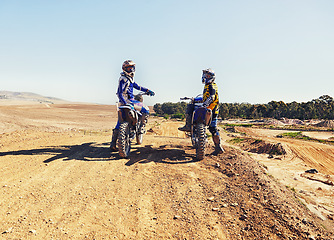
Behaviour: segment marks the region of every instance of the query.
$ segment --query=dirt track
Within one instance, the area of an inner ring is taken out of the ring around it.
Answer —
[[[310,167],[315,168],[325,174],[329,174],[334,175],[334,146],[318,143],[307,141],[288,139],[279,139],[274,137],[283,131],[274,131],[262,129],[253,129],[249,128],[239,127],[239,132],[244,132],[249,135],[255,137],[261,137],[261,139],[265,139],[274,142],[279,142],[283,144],[287,145],[291,152],[285,157],[290,159],[291,162],[295,157],[303,161],[305,167],[308,168]],[[317,134],[312,132],[307,134],[315,137],[320,136],[320,140],[324,134],[323,132]],[[334,133],[327,133],[327,135],[332,134]],[[272,131],[275,134],[271,134]]]
[[[151,118],[149,124],[153,131],[145,136],[143,145],[133,147],[130,159],[119,159],[118,155],[109,153],[110,130],[116,122],[115,108],[111,106],[87,105],[37,105],[33,106],[8,106],[0,107],[1,130],[0,141],[0,239],[174,239],[310,239],[334,239],[333,234],[328,231],[333,226],[330,220],[323,221],[310,212],[301,202],[295,193],[281,184],[270,175],[264,167],[247,154],[225,145],[226,153],[218,157],[207,155],[204,161],[196,162],[195,151],[190,146],[190,140],[176,130],[182,123],[166,121],[158,118]],[[210,142],[209,152],[214,151]]]

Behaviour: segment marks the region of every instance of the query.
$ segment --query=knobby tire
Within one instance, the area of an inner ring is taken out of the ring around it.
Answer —
[[[203,124],[198,124],[194,127],[196,127],[197,138],[198,138],[196,149],[196,156],[197,160],[203,160],[205,155],[206,140],[205,136],[206,132],[205,125]]]
[[[128,122],[122,122],[119,129],[118,144],[118,148],[120,157],[125,158],[127,158],[129,155],[131,147],[130,134],[130,127]]]

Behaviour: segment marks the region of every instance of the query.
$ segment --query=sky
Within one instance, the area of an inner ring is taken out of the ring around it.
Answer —
[[[208,68],[214,69],[219,90],[220,102],[235,103],[233,102],[267,103],[273,100],[288,102],[306,102],[326,94],[334,97],[334,1],[330,0],[200,0],[118,0],[59,0],[55,1],[35,0],[0,0],[0,90],[30,92],[77,102],[85,102],[105,104],[113,104],[117,102],[116,91],[123,61],[129,59],[136,63],[135,81],[140,85],[149,88],[157,94],[153,97],[144,97],[147,105],[166,102],[178,102],[180,98],[186,96],[191,97],[201,93],[204,87],[201,81],[202,70]]]

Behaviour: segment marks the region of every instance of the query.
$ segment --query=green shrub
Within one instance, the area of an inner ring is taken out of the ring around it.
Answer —
[[[236,144],[244,141],[247,139],[236,137],[238,138],[234,138],[229,141]]]
[[[300,132],[289,132],[278,135],[280,137],[294,138],[296,139],[311,140],[311,138],[302,134],[302,132],[298,131]]]
[[[175,119],[179,119],[183,120],[185,117],[186,116],[182,113],[177,113],[172,115],[171,114],[171,118]]]

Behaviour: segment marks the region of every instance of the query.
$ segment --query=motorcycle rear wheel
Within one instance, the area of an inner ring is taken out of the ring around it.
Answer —
[[[130,131],[130,127],[128,122],[122,122],[119,129],[118,142],[118,148],[120,157],[125,158],[126,158],[129,156],[131,148]]]

